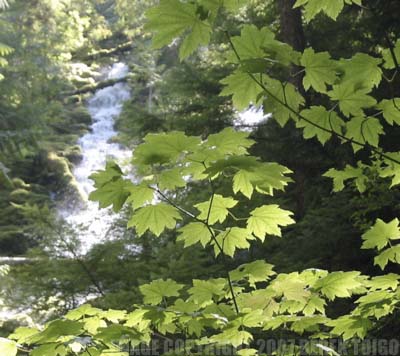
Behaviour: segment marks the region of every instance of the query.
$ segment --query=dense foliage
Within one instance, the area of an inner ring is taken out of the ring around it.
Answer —
[[[175,43],[159,58],[154,57],[149,66],[154,72],[138,71],[138,84],[145,79],[140,98],[127,104],[120,121],[121,140],[128,144],[138,141],[138,136],[148,132],[141,143],[135,147],[132,158],[136,180],[124,174],[118,164],[110,161],[104,169],[91,175],[97,189],[89,196],[102,208],[111,207],[115,212],[124,211],[129,229],[142,238],[143,252],[159,244],[166,255],[159,252],[153,256],[161,261],[172,260],[169,254],[190,252],[183,263],[144,277],[142,284],[138,278],[127,280],[137,288],[126,298],[100,299],[104,309],[85,304],[40,328],[22,327],[0,342],[0,349],[4,355],[126,355],[141,347],[150,347],[157,341],[154,352],[170,351],[175,354],[202,353],[272,354],[275,350],[267,347],[266,341],[276,339],[295,340],[278,351],[279,355],[331,353],[342,352],[323,342],[337,336],[353,347],[364,337],[393,337],[400,300],[398,266],[400,262],[397,186],[400,182],[400,156],[397,145],[400,100],[397,93],[400,47],[396,26],[380,29],[378,25],[371,26],[369,38],[385,38],[385,43],[355,40],[354,50],[347,51],[334,46],[338,35],[328,44],[313,34],[314,42],[303,48],[275,36],[273,25],[267,27],[259,18],[265,9],[257,1],[246,16],[243,8],[247,2],[238,0],[185,2],[178,0],[162,0],[147,11],[146,28],[154,33],[152,46],[159,48]],[[372,1],[346,0],[299,0],[291,5],[302,9],[307,29],[312,34],[327,17],[338,22],[358,18],[362,26],[390,8]],[[229,98],[238,112],[255,105],[271,115],[271,119],[250,133],[229,128],[232,110],[228,102]],[[140,257],[123,272],[137,271],[148,263],[150,259]],[[185,270],[193,261],[216,267],[197,271]],[[129,122],[129,113],[146,104],[148,109],[135,114],[144,121]],[[180,64],[169,58],[178,41],[179,58],[188,62]],[[130,3],[121,1],[116,8],[119,13],[130,10]],[[178,244],[168,245],[176,229]],[[240,15],[245,19],[238,28],[235,22]],[[126,29],[127,17],[116,25]],[[37,213],[24,207],[25,217]],[[358,247],[372,253],[359,256]],[[141,28],[143,20],[140,16],[134,26]],[[195,75],[198,81],[192,85],[187,80]],[[272,262],[268,257],[268,245],[272,247]],[[135,11],[145,5],[138,1],[134,6]],[[82,284],[98,284],[89,279]],[[121,309],[120,300],[128,304]]]

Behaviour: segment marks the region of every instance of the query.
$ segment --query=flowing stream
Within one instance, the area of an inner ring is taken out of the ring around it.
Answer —
[[[98,209],[98,203],[87,200],[88,196],[94,189],[93,182],[89,177],[93,172],[103,169],[108,159],[114,160],[121,164],[127,161],[130,156],[130,151],[109,140],[117,134],[114,128],[114,119],[120,115],[123,103],[130,98],[130,91],[127,83],[118,83],[112,86],[97,90],[92,97],[88,100],[87,107],[92,119],[91,131],[78,140],[82,153],[82,161],[74,168],[73,172],[84,203],[70,203],[60,209],[60,215],[74,228],[81,243],[81,253],[85,253],[95,244],[108,239],[108,233],[113,223],[118,218],[117,214],[113,214],[110,209]],[[126,77],[129,71],[128,66],[122,63],[116,63],[106,72],[106,79],[117,79]]]
[[[86,253],[94,245],[110,238],[108,232],[118,217],[109,209],[99,209],[97,203],[88,200],[88,196],[93,189],[93,182],[89,177],[93,172],[103,169],[107,160],[112,159],[121,164],[130,157],[130,151],[115,143],[110,142],[111,138],[117,134],[114,128],[114,119],[120,115],[123,103],[130,98],[130,91],[128,85],[124,83],[119,83],[103,89],[97,90],[87,103],[87,107],[92,119],[91,131],[79,139],[79,143],[82,153],[82,161],[74,168],[73,172],[84,203],[70,202],[65,202],[64,207],[60,209],[60,215],[72,226],[76,233],[81,245],[80,253]],[[236,124],[241,124],[253,125],[265,119],[262,110],[250,109],[239,114]],[[116,63],[106,72],[106,79],[118,79],[127,76],[129,69],[124,63]]]

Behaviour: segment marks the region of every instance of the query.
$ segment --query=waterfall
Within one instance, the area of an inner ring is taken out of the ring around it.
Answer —
[[[130,151],[115,143],[109,142],[116,134],[114,127],[114,119],[120,115],[123,103],[130,98],[130,91],[128,85],[124,83],[118,83],[112,86],[98,90],[94,94],[88,101],[87,107],[92,119],[91,131],[80,138],[78,142],[82,152],[82,161],[74,168],[73,173],[85,204],[75,204],[62,208],[59,212],[62,218],[73,227],[81,243],[81,253],[85,253],[95,244],[109,239],[108,232],[118,216],[112,213],[110,209],[99,209],[97,203],[88,200],[88,195],[94,190],[93,181],[88,178],[95,171],[103,169],[108,159],[114,160],[121,164],[127,161],[130,156]],[[124,63],[115,63],[106,73],[107,79],[118,79],[127,76],[129,69]]]

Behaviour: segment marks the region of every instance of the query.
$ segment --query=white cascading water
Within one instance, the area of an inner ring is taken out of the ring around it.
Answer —
[[[85,253],[95,244],[109,239],[108,232],[118,215],[112,213],[110,209],[99,209],[98,203],[87,200],[89,195],[94,190],[93,181],[88,177],[97,170],[104,169],[107,160],[112,159],[121,164],[128,161],[131,152],[118,144],[109,142],[117,133],[114,128],[114,119],[120,115],[123,103],[130,98],[130,91],[127,84],[121,82],[112,86],[97,90],[88,102],[87,107],[92,119],[91,131],[78,140],[82,153],[82,161],[74,168],[73,173],[85,204],[77,204],[61,210],[60,214],[76,231],[81,244],[81,253]],[[129,69],[124,63],[115,63],[107,73],[107,79],[119,79],[127,76]]]

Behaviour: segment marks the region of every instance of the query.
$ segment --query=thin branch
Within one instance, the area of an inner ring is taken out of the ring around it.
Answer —
[[[151,187],[163,200],[169,204],[174,207],[187,216],[205,225],[210,233],[212,240],[219,250],[222,257],[223,261],[225,261],[225,256],[223,250],[223,248],[217,239],[214,231],[207,221],[197,218],[195,215],[183,208],[178,205],[170,199],[161,191],[157,188]],[[239,314],[239,310],[235,294],[233,288],[232,281],[230,277],[229,271],[227,271],[227,278],[230,291],[234,305],[236,313]],[[214,189],[212,193],[214,196]]]

